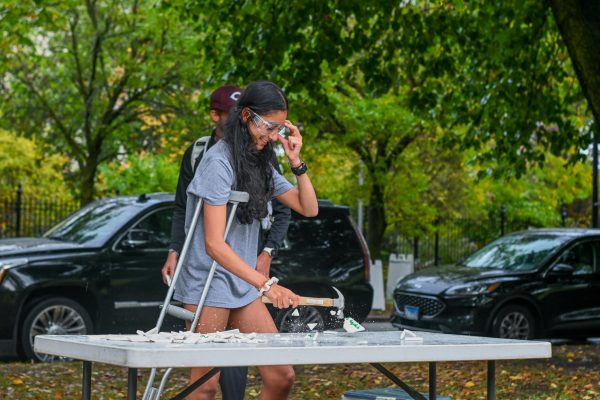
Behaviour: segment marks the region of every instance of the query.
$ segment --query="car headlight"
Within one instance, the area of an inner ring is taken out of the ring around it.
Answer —
[[[451,296],[474,296],[482,294],[491,293],[497,289],[501,285],[498,283],[487,283],[483,284],[479,283],[473,284],[466,284],[454,286],[449,288],[445,293],[446,295]]]
[[[9,269],[19,266],[24,265],[28,263],[28,259],[26,258],[12,258],[10,259],[0,259],[0,282],[1,284],[3,280]]]

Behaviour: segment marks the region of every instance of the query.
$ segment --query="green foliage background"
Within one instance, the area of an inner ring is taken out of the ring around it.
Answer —
[[[174,190],[181,155],[190,142],[209,130],[208,95],[224,82],[242,85],[257,79],[272,79],[284,88],[290,100],[290,118],[303,127],[305,157],[319,195],[354,208],[360,199],[368,206],[366,232],[373,256],[378,257],[387,238],[400,233],[406,237],[424,235],[465,217],[485,224],[497,218],[502,204],[517,227],[560,225],[560,208],[566,205],[569,225],[588,225],[591,174],[587,152],[591,139],[592,119],[549,5],[538,0],[402,2],[396,4],[358,0],[313,2],[210,0],[200,2],[103,0],[86,4],[75,0],[61,2],[0,0],[0,88],[6,100],[0,104],[0,129],[35,141],[32,158],[22,154],[27,145],[12,141],[17,151],[8,151],[2,159],[3,191],[10,191],[19,180],[41,192],[52,191],[87,202],[96,196]],[[357,186],[361,167],[365,185]]]

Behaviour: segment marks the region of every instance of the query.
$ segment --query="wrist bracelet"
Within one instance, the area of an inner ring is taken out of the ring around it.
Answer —
[[[290,162],[289,166],[290,165],[291,172],[295,174],[293,175],[299,176],[307,172],[307,167],[306,163],[302,160],[300,160],[301,162],[299,166],[297,167],[293,167]]]
[[[259,296],[266,292],[267,292],[270,290],[271,286],[277,283],[278,283],[279,279],[275,277],[271,277],[268,281],[264,283],[264,284],[261,289],[260,287],[259,294]]]

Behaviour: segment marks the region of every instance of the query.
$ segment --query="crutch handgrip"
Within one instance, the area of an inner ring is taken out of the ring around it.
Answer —
[[[167,308],[166,313],[172,316],[183,320],[187,320],[192,321],[194,318],[194,313],[184,308],[172,305],[168,305]]]
[[[235,191],[231,191],[229,197],[228,202],[235,203],[244,203],[248,202],[249,198],[249,194],[247,192]]]

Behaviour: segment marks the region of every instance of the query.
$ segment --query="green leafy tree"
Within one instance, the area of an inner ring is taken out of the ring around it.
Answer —
[[[68,159],[62,154],[46,154],[44,143],[40,140],[29,139],[7,131],[0,129],[0,237],[15,236],[17,223],[16,202],[18,197],[17,190],[21,188],[21,217],[19,223],[19,234],[29,236],[41,233],[53,223],[58,221],[74,210],[75,203],[68,187],[64,180],[64,172],[68,165]]]
[[[0,57],[3,89],[10,99],[2,105],[4,116],[1,123],[32,136],[38,136],[75,161],[77,184],[80,201],[85,204],[93,199],[95,178],[100,164],[115,158],[118,152],[156,148],[160,136],[173,132],[165,128],[171,122],[177,126],[183,118],[175,118],[176,113],[193,107],[188,100],[193,88],[186,84],[197,71],[190,45],[197,39],[193,31],[166,9],[161,9],[154,1],[82,1],[69,0],[58,2],[41,1],[3,2],[2,24],[6,31],[0,42],[3,51]]]
[[[582,94],[574,84],[575,76],[548,5],[535,1],[486,2],[404,2],[394,5],[360,1],[294,2],[271,1],[267,3],[214,0],[207,7],[191,4],[176,6],[185,18],[206,24],[206,18],[224,22],[206,30],[207,43],[224,43],[217,71],[235,79],[274,79],[286,88],[301,120],[307,127],[307,141],[325,137],[331,143],[344,145],[364,162],[368,178],[366,198],[369,207],[368,234],[371,250],[377,257],[382,237],[388,224],[386,210],[391,204],[385,193],[390,182],[384,177],[393,171],[401,153],[418,138],[435,137],[449,148],[476,149],[474,161],[494,167],[479,170],[482,176],[519,176],[535,165],[542,165],[549,153],[568,154],[577,159],[582,157],[574,148],[584,148],[589,141],[587,131],[580,132],[580,120],[570,117],[581,103]],[[427,215],[434,220],[444,213],[444,202],[453,197],[442,193],[440,184],[420,193],[431,201]],[[458,165],[459,158],[442,158],[453,166]],[[428,144],[431,151],[439,151],[432,141],[420,141]],[[381,137],[385,130],[391,138]]]
[[[179,170],[179,164],[173,161],[170,157],[163,155],[153,155],[149,153],[142,153],[129,156],[121,161],[114,161],[100,166],[99,170],[97,187],[100,194],[105,195],[122,194],[120,195],[160,192],[175,192]]]
[[[0,181],[0,192],[2,197],[9,196],[15,193],[19,184],[22,186],[23,192],[27,197],[40,199],[49,198],[61,200],[72,200],[70,192],[64,180],[63,174],[69,160],[63,155],[59,154],[45,155],[44,144],[39,140],[25,138],[4,130],[0,129],[0,171],[2,171]]]
[[[497,217],[501,206],[505,205],[507,218],[511,225],[511,229],[525,229],[529,227],[555,227],[561,225],[561,210],[563,206],[570,210],[572,205],[591,198],[591,176],[588,166],[583,163],[569,164],[567,159],[558,157],[548,154],[544,167],[535,167],[518,179],[513,179],[508,185],[505,181],[488,178],[481,179],[473,185],[473,192],[482,211],[488,215],[493,215]],[[570,221],[564,221],[570,225],[589,225],[589,214],[583,218],[575,213],[571,213]]]

